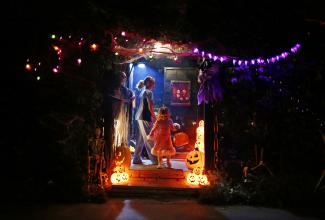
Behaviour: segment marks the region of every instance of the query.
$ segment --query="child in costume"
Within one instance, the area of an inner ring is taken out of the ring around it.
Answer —
[[[175,123],[174,125],[172,120],[171,120],[169,112],[167,107],[161,107],[158,112],[158,116],[156,121],[153,126],[148,136],[148,140],[152,140],[155,142],[154,146],[151,151],[153,155],[157,156],[158,160],[158,164],[157,168],[159,169],[162,168],[162,158],[165,156],[167,159],[167,167],[170,168],[171,164],[170,160],[171,156],[175,154],[176,152],[175,148],[173,146],[171,138],[171,131],[176,131],[174,130],[179,129],[179,125]]]

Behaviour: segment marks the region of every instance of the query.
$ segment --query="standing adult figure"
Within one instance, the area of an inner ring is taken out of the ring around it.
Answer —
[[[147,136],[149,133],[154,121],[155,123],[156,117],[154,111],[154,102],[153,95],[152,91],[155,85],[155,81],[153,77],[147,76],[144,80],[144,84],[145,88],[141,92],[139,96],[139,107],[136,113],[135,118],[137,122],[137,134],[138,132],[136,143],[136,147],[133,160],[133,164],[142,164],[141,155],[144,146],[146,150],[149,158],[153,164],[157,164],[157,157],[151,154],[152,144],[151,142],[147,140]]]

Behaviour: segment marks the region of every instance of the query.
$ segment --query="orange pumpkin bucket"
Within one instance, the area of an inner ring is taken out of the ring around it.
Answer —
[[[173,139],[174,145],[175,147],[179,147],[187,145],[189,142],[189,138],[187,134],[183,132],[180,132],[175,134]]]

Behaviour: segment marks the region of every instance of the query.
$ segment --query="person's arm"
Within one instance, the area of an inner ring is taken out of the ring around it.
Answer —
[[[149,109],[151,116],[154,120],[154,121],[156,120],[156,116],[154,112],[154,108],[153,95],[151,90],[149,93],[148,91],[148,95],[147,97],[148,99]]]
[[[135,108],[136,106],[135,93],[131,90],[130,89],[131,94],[132,106],[132,108]]]
[[[155,131],[158,127],[158,121],[156,121],[153,126],[149,134],[149,136],[153,136],[153,135]]]
[[[172,119],[170,119],[169,122],[169,124],[171,131],[175,132],[176,131],[180,129],[180,125],[177,123],[173,123]]]

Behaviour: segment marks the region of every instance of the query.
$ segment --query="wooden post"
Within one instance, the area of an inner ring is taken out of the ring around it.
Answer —
[[[210,104],[204,104],[204,137],[205,157],[205,170],[214,170],[215,168],[215,125],[216,109],[214,105]]]

